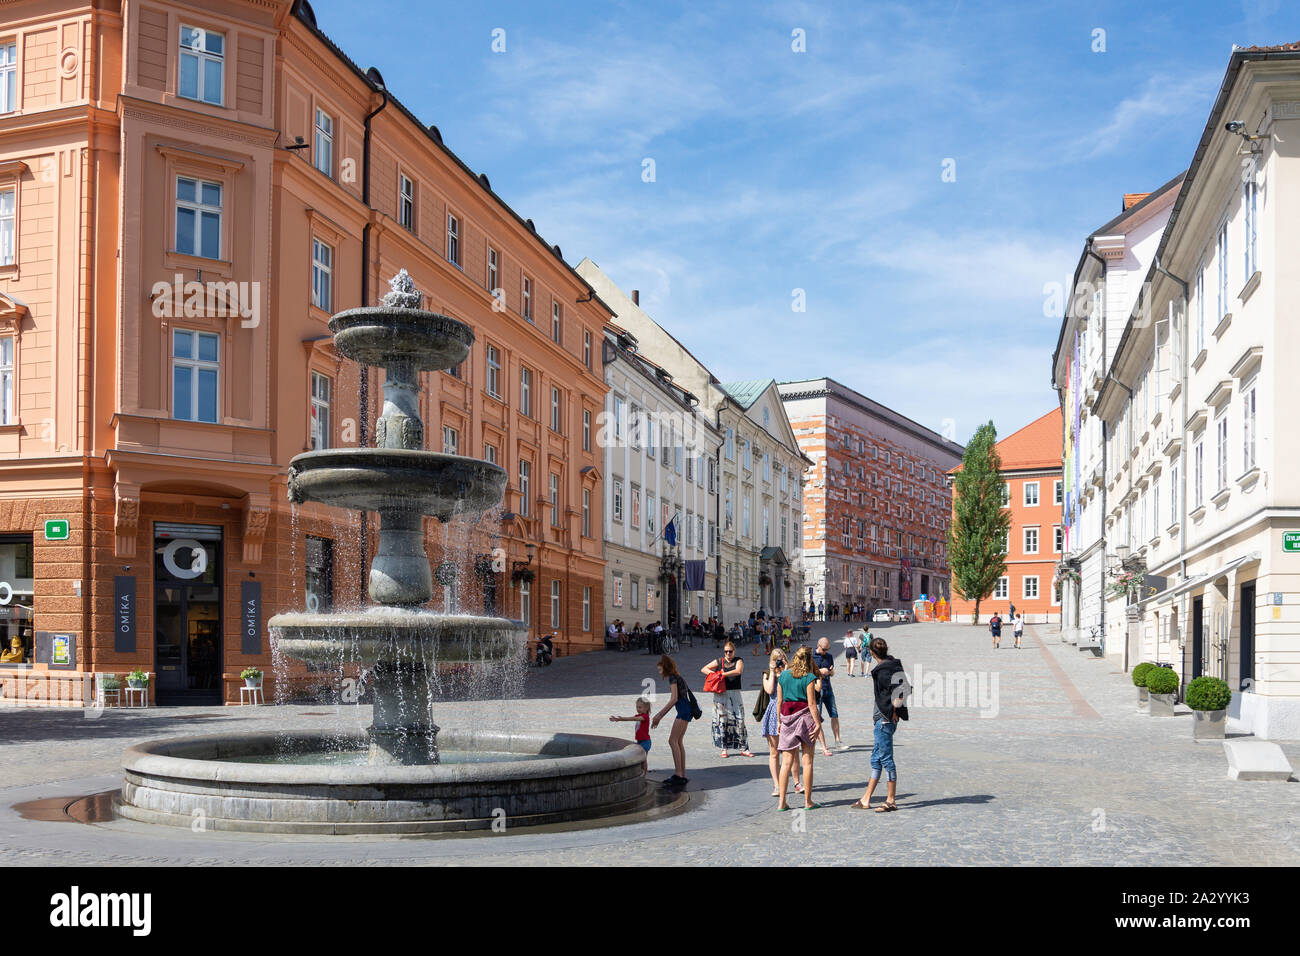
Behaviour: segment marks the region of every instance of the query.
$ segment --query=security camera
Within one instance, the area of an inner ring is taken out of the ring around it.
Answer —
[[[1242,135],[1246,125],[1240,121],[1230,121],[1225,124],[1225,130],[1238,135]]]

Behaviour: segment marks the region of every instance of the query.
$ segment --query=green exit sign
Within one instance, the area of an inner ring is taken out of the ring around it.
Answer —
[[[1283,538],[1283,550],[1286,552],[1300,552],[1300,531],[1296,532],[1285,532]]]
[[[69,522],[65,519],[52,519],[45,521],[45,539],[50,541],[65,540],[69,539]]]

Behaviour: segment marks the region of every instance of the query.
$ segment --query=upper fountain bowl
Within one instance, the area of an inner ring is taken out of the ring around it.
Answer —
[[[387,367],[399,363],[409,363],[418,370],[441,370],[455,367],[466,359],[475,337],[469,326],[448,316],[419,309],[386,304],[348,310],[335,314],[329,322],[337,351],[360,364]]]
[[[287,487],[291,502],[314,501],[342,508],[383,512],[401,512],[436,516],[444,522],[457,515],[476,516],[501,504],[508,478],[505,471],[491,462],[454,455],[403,449],[345,448],[302,453],[291,460]]]

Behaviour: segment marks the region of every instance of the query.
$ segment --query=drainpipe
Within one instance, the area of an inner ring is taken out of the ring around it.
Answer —
[[[364,118],[362,200],[367,212],[367,220],[363,228],[361,276],[361,306],[370,305],[370,237],[372,226],[370,220],[370,197],[372,121],[388,104],[388,93],[374,68],[366,74],[368,79],[381,95],[381,103]],[[369,438],[368,420],[369,416],[369,367],[363,364],[360,368],[359,413],[360,420],[359,443],[361,447],[367,447]],[[360,511],[361,537],[361,559],[360,563],[361,585],[360,595],[363,603],[367,592],[368,514],[364,511]]]

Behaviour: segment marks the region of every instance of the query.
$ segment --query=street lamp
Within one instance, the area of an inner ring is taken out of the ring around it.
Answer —
[[[520,561],[516,560],[512,562],[512,577],[516,574],[528,568],[532,563],[536,549],[536,545],[530,541],[525,544],[527,559],[526,561]]]

